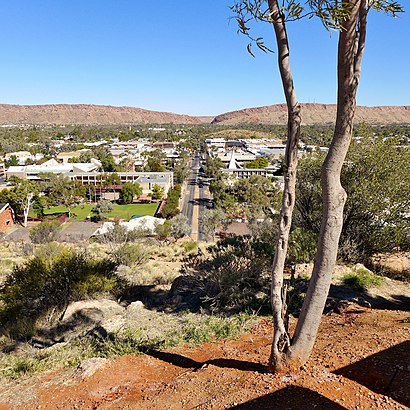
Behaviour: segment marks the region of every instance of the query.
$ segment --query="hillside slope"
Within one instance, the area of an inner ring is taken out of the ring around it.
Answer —
[[[83,104],[62,104],[40,105],[18,105],[0,104],[0,125],[46,125],[53,124],[57,125],[70,124],[96,124],[100,125],[123,124],[199,124],[203,122],[200,119],[192,116],[163,112],[152,111],[138,108],[95,105]]]
[[[214,118],[209,116],[193,116],[164,112],[152,111],[139,108],[83,104],[20,105],[0,104],[0,125],[66,125],[70,124],[89,125],[145,124],[203,124],[208,123],[226,125],[251,124],[272,124],[285,125],[287,120],[287,109],[285,104],[280,104],[262,107],[248,108],[219,115]],[[390,124],[410,124],[410,106],[393,106],[367,107],[359,106],[356,111],[355,122],[364,121],[371,124],[385,125]],[[336,114],[336,105],[322,104],[302,104],[302,124],[328,124],[334,122]]]
[[[287,120],[287,109],[284,103],[275,105],[251,108],[225,113],[218,116],[213,120],[213,124],[222,124],[226,125],[243,124],[286,124]],[[410,106],[390,106],[370,107],[358,106],[356,111],[355,122],[359,122],[364,121],[371,124],[378,124],[382,125],[393,124],[410,124]],[[314,124],[321,124],[334,123],[336,115],[336,105],[328,104],[301,104],[302,108],[302,123],[307,125]]]

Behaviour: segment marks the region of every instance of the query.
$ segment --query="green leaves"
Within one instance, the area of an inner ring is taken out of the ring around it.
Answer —
[[[275,18],[281,18],[286,22],[295,21],[304,18],[309,18],[318,17],[326,29],[342,30],[345,21],[349,18],[352,8],[355,3],[354,1],[318,0],[307,0],[303,1],[293,0],[283,0],[280,5],[279,2],[272,2],[273,5],[277,4],[279,12],[275,15],[269,8],[269,2],[265,0],[234,0],[233,5],[229,7],[234,14],[234,18],[237,24],[239,33],[248,37],[250,41],[247,46],[247,52],[255,58],[252,47],[254,45],[263,52],[273,52],[270,48],[266,46],[262,37],[253,37],[250,32],[255,29],[254,24],[258,22],[273,23]],[[371,0],[367,2],[366,11],[373,9],[378,12],[383,12],[391,16],[396,17],[398,13],[404,12],[404,8],[397,1],[391,0]]]
[[[400,13],[404,12],[404,8],[398,2],[389,0],[373,0],[370,7],[379,12],[381,11],[393,17],[396,17],[398,13]]]
[[[410,151],[400,145],[399,139],[391,138],[374,137],[372,132],[362,125],[356,128],[356,138],[360,138],[360,142],[353,142],[342,171],[341,180],[348,196],[344,212],[344,221],[339,252],[340,257],[353,262],[375,252],[386,252],[396,249],[410,249],[410,220],[407,213],[410,208]],[[316,154],[302,158],[299,163],[296,202],[295,224],[305,230],[319,232],[321,215],[320,169],[323,158]]]

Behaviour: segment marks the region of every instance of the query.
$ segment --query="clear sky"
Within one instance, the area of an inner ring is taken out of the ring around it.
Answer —
[[[0,0],[0,103],[25,104],[80,103],[138,107],[155,110],[200,115],[211,115],[242,108],[280,103],[284,101],[276,65],[277,54],[257,53],[254,59],[246,51],[247,40],[236,33],[236,22],[228,18],[233,15],[229,9],[230,0],[55,0]],[[358,105],[410,105],[410,10],[397,19],[374,13],[369,18],[368,37],[358,98]],[[293,22],[288,27],[291,44],[291,61],[300,102],[334,103],[336,94],[336,59],[337,33],[329,34],[317,21]],[[274,48],[273,33],[269,25],[259,25],[258,30],[265,38],[267,44]]]

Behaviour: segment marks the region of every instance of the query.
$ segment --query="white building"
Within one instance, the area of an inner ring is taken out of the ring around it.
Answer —
[[[8,180],[12,176],[22,179],[35,180],[39,180],[41,179],[39,175],[43,173],[62,174],[68,176],[71,174],[88,173],[98,170],[101,166],[101,162],[93,158],[90,163],[66,163],[62,164],[53,159],[51,159],[40,165],[14,166],[10,166],[5,173]]]

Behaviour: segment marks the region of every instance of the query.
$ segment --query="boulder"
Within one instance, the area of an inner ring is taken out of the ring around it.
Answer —
[[[78,365],[77,370],[77,375],[84,379],[90,377],[97,371],[102,368],[106,366],[109,361],[108,359],[102,358],[91,358],[85,360]]]

